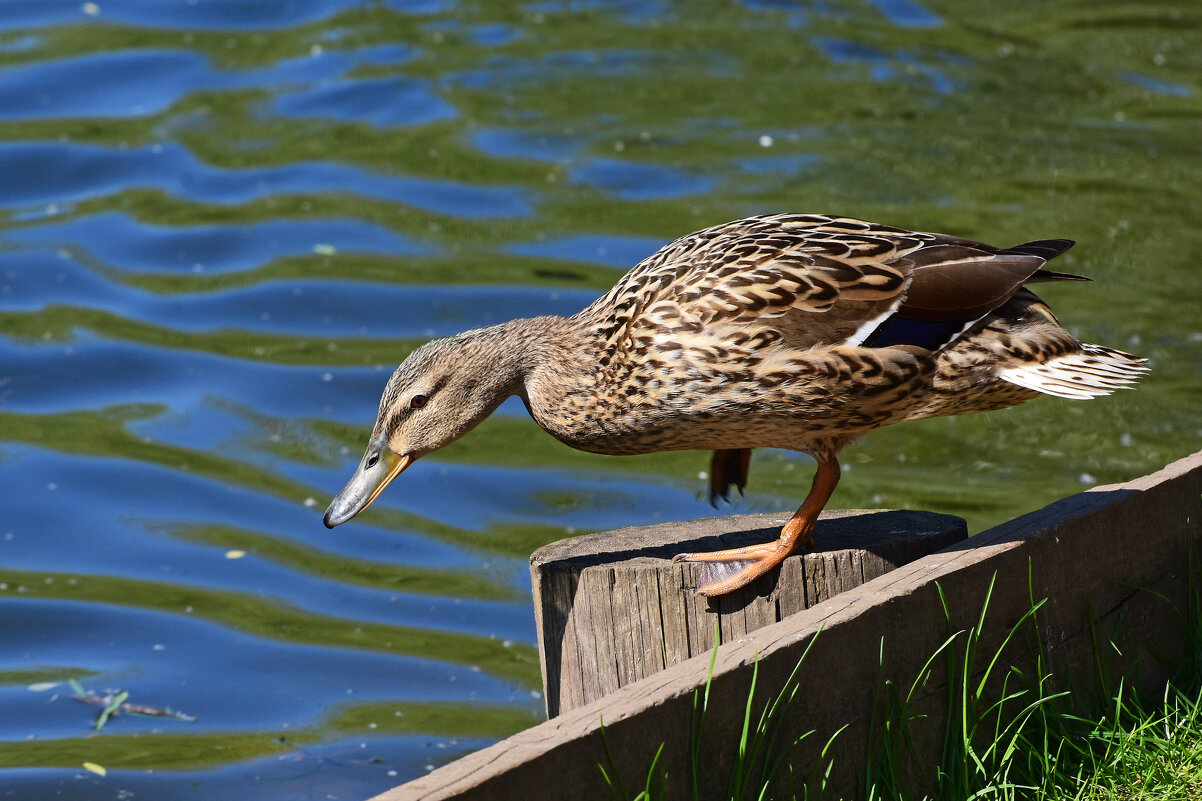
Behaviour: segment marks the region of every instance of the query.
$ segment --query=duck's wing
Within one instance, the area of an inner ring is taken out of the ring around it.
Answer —
[[[674,334],[685,336],[733,324],[758,326],[799,349],[818,345],[863,344],[894,318],[939,324],[941,331],[958,322],[953,334],[1008,300],[1022,283],[1036,274],[1047,258],[1067,248],[1068,240],[1049,240],[1003,251],[977,242],[939,234],[917,232],[851,219],[812,214],[785,214],[739,220],[681,237],[635,267],[605,296],[583,313],[592,315],[605,339],[618,346],[643,339],[662,343]],[[901,345],[911,332],[893,327],[877,346]],[[927,342],[933,337],[925,327],[921,333]]]
[[[1065,280],[1089,280],[1079,276],[1045,270],[1043,266],[1047,260],[1068,250],[1075,243],[1066,239],[1037,240],[1002,250],[978,243],[934,234],[936,239],[898,261],[910,269],[910,280],[902,298],[878,323],[866,326],[863,338],[848,344],[862,344],[872,347],[907,345],[939,350],[955,342],[976,323],[1011,300],[1026,283]]]

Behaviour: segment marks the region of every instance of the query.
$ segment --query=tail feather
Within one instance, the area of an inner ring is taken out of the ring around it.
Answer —
[[[1039,283],[1053,281],[1078,281],[1091,282],[1091,278],[1074,274],[1054,271],[1041,268],[1025,281],[1024,284]]]
[[[1052,358],[1045,362],[1031,362],[998,370],[999,377],[1013,384],[1043,393],[1070,399],[1086,399],[1109,394],[1117,389],[1128,388],[1147,372],[1146,359],[1105,347],[1082,343],[1082,350]]]
[[[1013,254],[1034,255],[1047,261],[1065,252],[1075,244],[1074,240],[1060,238],[1056,239],[1036,240],[996,251],[1000,254]]]

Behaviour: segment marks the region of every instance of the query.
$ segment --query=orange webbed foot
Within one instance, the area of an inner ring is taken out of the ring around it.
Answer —
[[[681,553],[672,558],[674,562],[698,562],[701,566],[696,595],[710,597],[729,593],[748,585],[783,562],[791,553],[778,541],[765,544],[708,553]]]
[[[698,595],[709,597],[729,593],[744,587],[779,565],[789,556],[805,548],[812,549],[814,545],[813,530],[819,515],[838,483],[840,472],[837,461],[831,458],[819,460],[813,484],[810,492],[801,506],[785,525],[778,540],[772,542],[706,553],[681,553],[672,558],[674,562],[697,562],[702,564],[697,591]],[[741,452],[728,451],[734,455]],[[715,457],[715,464],[721,461]]]

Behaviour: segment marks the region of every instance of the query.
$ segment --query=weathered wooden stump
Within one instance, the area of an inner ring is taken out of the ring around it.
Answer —
[[[814,536],[819,550],[792,558],[742,591],[711,600],[694,595],[701,565],[669,561],[677,553],[715,550],[774,540],[789,515],[754,515],[717,518],[623,529],[571,538],[542,547],[531,556],[531,571],[548,717],[581,706],[630,683],[713,648],[716,623],[720,642],[730,641],[967,537],[965,522],[958,517],[918,511],[834,510],[823,512]]]

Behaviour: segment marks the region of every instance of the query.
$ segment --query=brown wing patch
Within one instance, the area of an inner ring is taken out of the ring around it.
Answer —
[[[973,320],[1004,304],[1045,262],[1039,256],[1015,254],[988,254],[972,249],[955,246],[937,246],[919,251],[908,258],[914,266],[912,280],[900,313],[911,319],[933,321]]]

